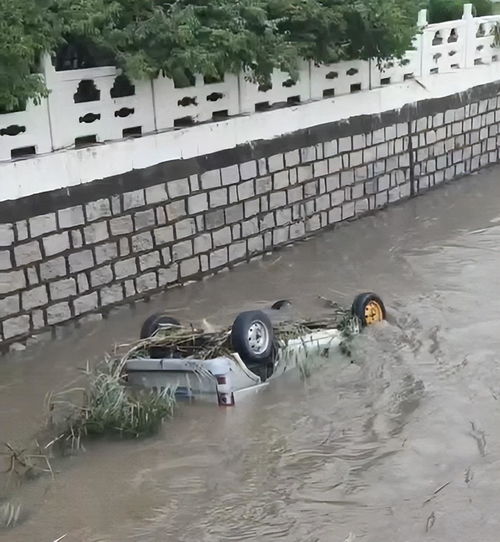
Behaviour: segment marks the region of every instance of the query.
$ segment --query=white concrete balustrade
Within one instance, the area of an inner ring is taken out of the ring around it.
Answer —
[[[69,148],[139,136],[210,121],[216,121],[243,114],[250,114],[285,105],[295,105],[316,100],[334,100],[337,96],[366,91],[416,78],[424,82],[433,75],[473,69],[499,61],[500,53],[495,44],[495,31],[500,22],[500,16],[472,17],[471,4],[467,4],[462,19],[436,24],[427,24],[425,9],[420,13],[418,22],[421,32],[415,37],[412,48],[403,59],[383,62],[354,60],[330,65],[320,65],[310,62],[302,62],[296,80],[278,70],[273,71],[270,85],[263,87],[254,83],[244,75],[226,74],[222,81],[209,81],[198,75],[194,77],[192,86],[177,88],[171,79],[161,76],[153,81],[128,81],[115,66],[63,71],[56,71],[47,57],[44,62],[42,72],[50,92],[49,97],[37,105],[29,102],[25,111],[0,115],[0,162]]]

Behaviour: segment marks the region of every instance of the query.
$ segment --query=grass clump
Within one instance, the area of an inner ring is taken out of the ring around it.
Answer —
[[[161,393],[144,390],[127,388],[123,373],[123,362],[109,359],[92,369],[88,368],[84,371],[84,384],[80,387],[73,387],[48,397],[49,425],[55,437],[51,443],[60,442],[70,443],[72,448],[79,448],[83,437],[90,436],[113,435],[128,438],[142,438],[156,433],[164,420],[172,415],[175,404],[175,390],[165,389]]]

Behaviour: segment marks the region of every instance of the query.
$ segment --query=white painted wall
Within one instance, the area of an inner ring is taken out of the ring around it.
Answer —
[[[500,80],[500,63],[489,65],[484,65],[437,76],[423,78],[418,82],[414,80],[365,92],[360,100],[360,94],[350,94],[287,108],[232,118],[225,121],[204,124],[184,129],[153,134],[136,139],[123,140],[77,150],[58,151],[30,159],[4,162],[0,166],[0,201],[11,200],[34,194],[84,183],[137,169],[145,168],[165,161],[193,157],[231,148],[237,145],[260,139],[270,139],[302,129],[363,114],[376,114],[422,100],[450,95],[489,82]]]
[[[301,66],[298,80],[292,85],[288,74],[275,70],[272,77],[272,87],[266,90],[239,76],[226,74],[224,81],[208,84],[198,75],[193,87],[178,89],[170,79],[161,77],[154,81],[134,81],[135,94],[113,99],[109,93],[120,71],[113,67],[56,72],[49,61],[45,60],[44,73],[51,95],[39,105],[29,104],[25,112],[0,115],[0,130],[17,125],[25,129],[17,135],[0,134],[0,201],[82,183],[169,160],[205,154],[257,139],[267,139],[300,129],[358,114],[376,113],[429,97],[442,96],[500,78],[500,52],[494,45],[493,29],[500,21],[500,16],[473,18],[470,4],[465,6],[463,19],[427,26],[425,9],[420,13],[418,23],[422,31],[415,39],[403,62],[389,62],[378,68],[375,62],[355,61],[321,67],[305,61]],[[91,80],[99,92],[99,99],[75,104],[74,96],[82,80]],[[301,105],[278,110],[255,113],[256,105],[266,101],[271,105],[285,101],[300,96]],[[13,149],[35,146],[37,157],[11,162]],[[93,136],[100,145],[74,150],[75,138]],[[176,119],[190,117],[198,125],[173,131]],[[123,129],[141,128],[143,137],[123,140]],[[232,119],[212,122],[214,112],[225,110]],[[127,116],[118,115],[125,108],[129,111]],[[362,95],[352,92],[361,88]]]

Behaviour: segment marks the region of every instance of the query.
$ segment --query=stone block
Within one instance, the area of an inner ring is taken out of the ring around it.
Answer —
[[[328,161],[326,160],[320,160],[322,161],[314,162],[313,165],[313,175],[315,178],[318,177],[325,176],[329,173],[328,168]]]
[[[268,157],[267,161],[268,165],[268,171],[271,173],[284,169],[285,165],[284,164],[284,155],[282,154],[277,154],[272,156]]]
[[[129,259],[117,261],[114,265],[114,270],[116,279],[118,280],[137,274],[137,267],[135,258],[129,258]]]
[[[351,137],[344,137],[339,139],[338,144],[338,151],[339,153],[348,152],[352,150],[352,141]]]
[[[32,289],[22,292],[21,297],[22,303],[22,307],[24,311],[28,311],[36,307],[39,307],[47,304],[48,302],[47,289],[45,285],[42,285]]]
[[[47,321],[48,325],[53,325],[65,321],[69,320],[71,317],[71,311],[68,302],[62,302],[48,307],[46,311]]]
[[[70,233],[71,245],[72,248],[81,248],[83,245],[83,237],[81,231],[77,230],[74,230],[69,232]]]
[[[143,293],[157,288],[158,284],[156,274],[157,273],[151,272],[140,276],[136,280],[136,288],[138,294]]]
[[[209,233],[205,233],[194,238],[194,254],[198,254],[210,251],[212,248],[212,239]]]
[[[229,246],[229,261],[233,262],[239,260],[245,259],[247,255],[246,241],[240,241]]]
[[[150,253],[144,254],[139,257],[139,267],[142,272],[149,269],[159,268],[161,264],[160,254],[158,250]]]
[[[185,260],[180,263],[179,270],[181,278],[182,279],[193,277],[200,272],[200,261],[198,257],[194,257],[187,260]]]
[[[180,179],[172,180],[167,182],[166,185],[167,191],[170,198],[174,199],[189,195],[190,193],[190,186],[188,178],[182,178]]]
[[[7,297],[0,298],[0,319],[4,318],[8,316],[12,316],[20,311],[20,307],[19,294],[15,294]]]
[[[313,179],[313,170],[312,165],[308,164],[310,165],[300,166],[297,169],[297,179],[299,183]]]
[[[292,209],[290,208],[287,208],[283,209],[278,209],[275,214],[276,225],[279,226],[285,225],[290,223],[292,219]],[[327,199],[329,203],[329,195],[324,195],[326,196],[322,196],[322,198],[327,198]],[[255,233],[257,232],[253,232],[251,233]]]
[[[165,227],[156,228],[153,232],[155,243],[157,245],[162,245],[174,241],[174,230],[173,226],[163,226]]]
[[[127,192],[123,194],[123,210],[126,211],[130,209],[137,208],[145,205],[145,200],[144,189],[136,190],[135,191]]]
[[[145,228],[151,227],[156,224],[156,220],[155,213],[153,209],[148,209],[150,210],[141,211],[134,214],[134,220],[135,230],[139,230]]]
[[[141,233],[137,234],[132,237],[132,252],[135,253],[153,249],[153,241],[152,232],[148,231]]]
[[[221,169],[221,175],[222,185],[226,186],[238,183],[240,180],[238,165],[235,164]]]
[[[239,204],[229,207],[225,209],[225,220],[226,224],[231,224],[237,222],[242,221],[244,217],[243,208],[243,204],[239,202]]]
[[[338,144],[337,140],[334,140],[330,141],[324,142],[324,157],[327,158],[334,156],[338,153]]]
[[[88,291],[90,288],[89,284],[88,279],[85,273],[81,273],[77,275],[78,292],[81,293]]]
[[[232,240],[231,231],[230,227],[226,227],[212,233],[213,245],[215,249],[221,246],[225,246],[230,244]]]
[[[14,241],[14,230],[12,224],[0,224],[0,246],[5,247],[12,245]]]
[[[250,238],[247,242],[248,246],[248,254],[250,255],[259,253],[263,252],[264,248],[263,238],[260,236]]]
[[[42,259],[39,242],[37,241],[33,241],[26,243],[15,246],[14,251],[15,261],[17,266],[20,266],[32,263],[38,261]]]
[[[228,251],[226,247],[220,249],[212,251],[209,256],[210,262],[210,269],[216,269],[222,266],[227,265],[228,261]]]
[[[366,164],[376,161],[377,157],[377,147],[373,146],[375,147],[370,147],[363,150],[363,162]]]
[[[98,306],[98,296],[96,291],[92,293],[78,298],[73,301],[73,303],[75,316],[96,310]]]
[[[256,194],[263,194],[269,192],[272,188],[272,177],[270,176],[264,176],[266,177],[261,177],[257,179],[256,178],[255,184]]]
[[[101,264],[114,259],[118,257],[118,248],[115,242],[107,243],[95,247],[95,257],[97,265]]]
[[[347,202],[342,205],[342,220],[345,220],[354,216],[354,202]]]
[[[355,151],[350,154],[349,159],[349,163],[351,168],[357,167],[363,163],[363,155],[362,151]]]
[[[57,281],[49,284],[50,296],[51,300],[58,300],[67,298],[76,295],[77,291],[75,278],[70,278]]]
[[[48,280],[59,277],[62,277],[66,275],[66,262],[64,258],[60,257],[40,263],[40,273],[42,280]],[[84,265],[81,269],[87,269],[93,265],[92,253],[88,250],[82,256],[79,252],[70,256],[72,263],[77,267]],[[87,255],[90,255],[90,264],[86,266],[87,261],[86,259]],[[70,268],[72,273],[77,270],[75,267]]]
[[[27,334],[30,329],[30,315],[22,315],[12,318],[8,319],[3,322],[3,334],[5,340],[10,339],[17,336],[21,336]]]
[[[116,303],[121,302],[124,298],[123,289],[121,284],[114,284],[100,289],[99,293],[101,301],[100,305],[104,307]]]
[[[30,232],[31,237],[36,237],[43,234],[52,232],[57,229],[56,222],[56,213],[49,213],[42,215],[32,217],[28,220],[29,224]]]
[[[238,185],[237,190],[238,196],[238,200],[244,200],[254,196],[255,194],[254,183],[253,179],[249,181],[243,182]]]
[[[73,253],[68,256],[68,261],[69,265],[70,273],[77,273],[85,269],[89,269],[94,266],[94,256],[91,250],[81,250],[83,251]]]
[[[367,198],[362,198],[364,199],[357,200],[355,203],[355,214],[358,215],[366,213],[369,209],[369,202]]]
[[[63,209],[58,211],[58,216],[59,224],[60,228],[71,228],[80,225],[84,224],[85,220],[82,206],[75,206],[69,208]]]
[[[221,178],[220,169],[215,170],[207,171],[201,174],[200,178],[202,190],[206,190],[216,188],[221,186],[222,183]]]
[[[15,226],[16,238],[17,241],[22,241],[28,239],[29,235],[28,228],[28,224],[27,220],[22,220],[17,222],[16,222]]]
[[[244,209],[245,217],[247,218],[252,217],[259,213],[260,211],[260,199],[253,199],[255,200],[245,201],[244,204]]]
[[[212,211],[206,214],[205,221],[206,229],[210,230],[219,227],[223,225],[225,220],[224,216],[224,212],[221,208],[221,210]]]
[[[255,159],[250,161],[246,162],[239,165],[241,179],[245,181],[245,180],[252,179],[257,177],[257,165]]]
[[[300,149],[301,163],[305,163],[313,161],[317,159],[316,152],[316,147],[314,146],[311,146]]]
[[[351,185],[354,183],[354,173],[351,169],[347,171],[342,171],[340,175],[341,185],[343,187]]]
[[[196,232],[196,228],[194,219],[190,218],[176,223],[175,226],[175,236],[177,240],[182,239],[188,237],[192,235]]]
[[[39,279],[37,270],[35,266],[29,266],[26,270],[28,278],[28,282],[29,286],[33,286],[39,283],[40,281]]]
[[[148,205],[159,203],[167,202],[168,198],[166,187],[164,183],[157,185],[145,188],[145,200]]]
[[[290,168],[295,166],[299,164],[300,162],[300,155],[299,150],[296,149],[285,153],[284,155],[285,165],[286,168]]]
[[[43,238],[43,242],[44,252],[46,256],[51,256],[65,251],[70,248],[69,233],[67,232],[62,232],[64,233],[54,234]]]
[[[279,190],[285,188],[289,185],[289,172],[288,170],[284,170],[274,174],[273,177],[273,185],[275,190]]]
[[[108,227],[107,222],[96,222],[84,228],[84,238],[86,244],[92,244],[100,242],[105,240],[109,238]]]
[[[376,145],[385,141],[385,133],[384,128],[383,128],[373,131],[372,136],[372,145]]]
[[[186,204],[185,200],[178,200],[165,205],[166,214],[168,221],[174,221],[185,216],[186,214]]]
[[[202,193],[195,195],[188,198],[188,213],[191,215],[195,215],[207,210],[208,208],[208,198],[206,193]]]
[[[190,239],[176,244],[172,247],[172,260],[177,261],[185,259],[191,257],[193,254],[193,243]]]
[[[219,188],[221,189],[211,190],[209,193],[210,208],[219,207],[224,206],[228,204],[228,193],[227,188]]]
[[[0,270],[5,270],[10,269],[12,268],[11,255],[9,251],[7,250],[0,250]]]
[[[389,155],[388,148],[388,144],[386,143],[382,143],[376,147],[376,156],[377,160],[379,160],[388,156]]]
[[[282,207],[286,205],[286,194],[285,190],[280,192],[275,192],[269,196],[269,208],[272,209],[277,209],[278,207]]]
[[[90,222],[103,218],[111,216],[111,210],[110,203],[108,199],[100,199],[96,201],[90,202],[85,206],[87,221]]]
[[[396,125],[385,126],[385,137],[386,141],[396,139],[397,135],[397,132]]]
[[[107,284],[111,283],[113,280],[113,273],[110,265],[106,265],[99,268],[95,269],[90,272],[90,281],[93,288]]]

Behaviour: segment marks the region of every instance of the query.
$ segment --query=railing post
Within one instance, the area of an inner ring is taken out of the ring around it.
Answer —
[[[429,73],[428,62],[424,61],[426,60],[426,53],[428,53],[427,48],[425,36],[425,28],[428,24],[427,13],[427,9],[421,9],[418,14],[417,25],[418,29],[418,33],[416,37],[416,47],[418,52],[419,60],[419,69],[420,73],[416,74],[421,77],[425,77]]]
[[[472,4],[464,4],[464,9],[462,18],[465,22],[465,56],[464,54],[465,62],[465,68],[469,68],[474,66],[475,54],[476,46],[475,48],[476,36],[476,27],[472,11]]]

